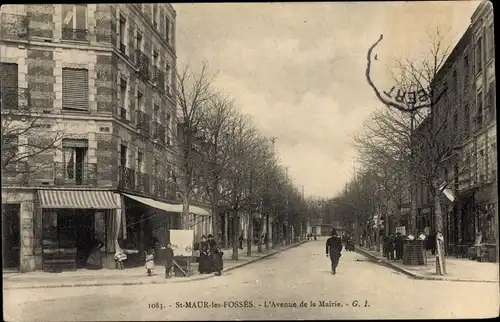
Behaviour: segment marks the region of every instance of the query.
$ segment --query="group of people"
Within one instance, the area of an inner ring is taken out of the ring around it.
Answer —
[[[155,267],[155,261],[164,267],[165,273],[165,278],[170,278],[171,276],[172,266],[173,262],[174,254],[171,244],[167,243],[166,245],[161,247],[157,244],[146,252],[145,261],[145,266],[146,272],[148,276],[152,276],[152,272]]]
[[[400,233],[398,232],[395,237],[393,234],[392,234],[383,238],[383,251],[384,257],[385,257],[390,260],[401,260],[403,256],[403,252],[404,236]]]
[[[315,234],[310,233],[308,234],[307,235],[307,240],[310,240],[314,238],[314,240],[317,240],[317,235]]]
[[[198,269],[200,274],[209,274],[215,272],[216,275],[220,276],[222,272],[223,266],[223,253],[220,247],[214,239],[210,233],[207,238],[204,234],[201,238],[200,247],[199,267]]]

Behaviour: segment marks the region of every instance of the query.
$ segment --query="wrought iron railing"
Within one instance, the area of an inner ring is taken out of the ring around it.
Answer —
[[[166,138],[165,131],[165,127],[159,123],[155,121],[154,125],[154,129],[153,133],[152,138],[158,140],[162,143],[165,144],[165,136]]]
[[[176,187],[175,182],[169,181],[167,181],[166,184],[166,197],[170,199],[176,199]]]
[[[27,88],[9,87],[3,87],[3,85],[0,89],[1,93],[0,100],[0,104],[1,110],[25,110],[29,108],[29,91]]]
[[[120,43],[120,52],[124,55],[126,55],[126,45],[122,43]]]
[[[135,171],[124,166],[119,166],[118,171],[118,187],[122,189],[135,190]]]
[[[150,177],[148,174],[140,172],[137,172],[136,191],[144,193],[149,193],[150,191]]]
[[[138,130],[145,134],[149,134],[150,132],[150,116],[143,112],[139,110],[137,112],[137,117],[136,122]]]
[[[145,78],[149,78],[150,76],[150,59],[141,51],[140,50],[136,50],[136,63],[139,69],[139,74]]]
[[[87,29],[79,29],[67,28],[63,28],[62,31],[62,39],[65,40],[84,41],[88,41],[89,39],[88,40],[89,33]]]
[[[122,120],[127,120],[127,110],[124,108],[120,107],[119,110],[119,115]]]
[[[97,164],[93,163],[55,162],[54,167],[55,174],[54,183],[56,185],[91,185],[95,186],[97,182]]]
[[[166,185],[164,180],[154,176],[152,178],[152,194],[158,196],[162,197],[166,197]]]

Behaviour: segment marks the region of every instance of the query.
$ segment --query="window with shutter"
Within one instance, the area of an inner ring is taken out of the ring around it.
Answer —
[[[18,95],[18,65],[11,63],[1,63],[1,68],[0,72],[1,80],[0,84],[1,88],[1,109],[17,109],[18,107],[19,96]]]
[[[84,69],[79,69],[63,68],[62,73],[63,97],[63,109],[74,110],[88,110],[89,106],[88,102],[89,98],[88,89],[88,70]]]

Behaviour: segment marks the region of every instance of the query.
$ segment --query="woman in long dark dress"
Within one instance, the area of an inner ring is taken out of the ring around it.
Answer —
[[[209,261],[210,250],[210,246],[205,236],[204,235],[201,237],[200,248],[199,271],[199,272],[203,274],[208,273],[210,272]]]
[[[103,267],[102,264],[102,258],[101,249],[104,245],[104,244],[98,235],[99,234],[94,234],[94,238],[92,240],[91,244],[92,246],[89,258],[88,258],[86,267],[90,269],[100,269]]]

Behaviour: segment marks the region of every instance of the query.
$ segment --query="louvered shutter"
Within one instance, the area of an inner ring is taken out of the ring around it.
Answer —
[[[0,72],[1,76],[0,80],[1,88],[1,96],[2,108],[11,109],[18,109],[18,65],[10,63],[2,63],[0,67],[1,68]]]
[[[88,110],[88,102],[89,98],[88,89],[88,70],[82,69],[75,69],[63,68],[62,76],[63,78],[63,109]]]

